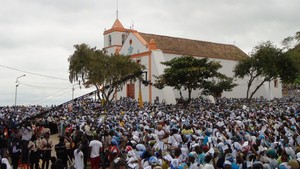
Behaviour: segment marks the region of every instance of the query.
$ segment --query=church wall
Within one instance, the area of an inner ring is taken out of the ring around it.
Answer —
[[[122,45],[122,34],[125,34],[125,32],[114,32],[104,35],[104,48],[111,46],[117,45]],[[111,37],[111,45],[109,43],[109,34]]]
[[[136,54],[141,53],[148,51],[148,50],[139,40],[134,34],[130,33],[126,39],[120,51],[121,54],[128,55]],[[131,43],[130,45],[130,41],[131,39]]]
[[[174,92],[173,88],[169,87],[166,87],[162,90],[152,87],[152,91],[153,95],[152,97],[152,101],[154,100],[156,96],[158,96],[160,101],[165,100],[165,102],[171,104],[169,103],[175,104],[176,102],[175,97],[176,99],[175,93],[177,92]],[[153,50],[152,53],[151,58],[152,56],[152,76],[154,75],[158,75],[162,74],[165,68],[165,66],[160,63],[166,61],[164,55],[161,50]],[[156,78],[154,77],[152,77],[152,82],[154,83]]]
[[[155,79],[153,75],[157,76],[162,74],[165,67],[161,62],[168,61],[176,57],[181,57],[181,55],[174,54],[164,53],[159,49],[155,50],[152,50],[149,57],[149,53],[143,53],[148,51],[147,45],[143,44],[145,41],[142,42],[133,32],[129,32],[125,40],[123,37],[123,45],[122,42],[122,35],[127,33],[125,32],[116,32],[118,31],[104,35],[104,48],[107,50],[108,54],[114,54],[117,47],[121,47],[120,54],[129,55],[140,54],[141,56],[137,58],[132,58],[135,60],[140,60],[139,63],[145,65],[148,69],[148,75],[147,79],[154,83]],[[146,86],[142,83],[141,85],[143,101],[150,101],[153,102],[156,96],[160,97],[160,101],[164,100],[168,103],[175,103],[175,98],[180,98],[179,92],[170,87],[165,87],[162,91],[152,86],[150,91],[150,85]],[[274,80],[269,83],[265,83],[257,92],[253,97],[263,97],[271,99],[275,97],[282,97],[282,84],[278,79],[277,83],[277,87],[274,87]],[[239,84],[230,92],[223,92],[222,97],[235,98],[246,98],[247,84],[248,78],[243,79],[236,79],[235,83]],[[223,67],[219,71],[230,77],[234,77],[233,69],[237,62],[238,61],[230,60],[216,59],[212,58],[211,60],[219,61]],[[135,87],[135,99],[137,100],[139,96],[139,81],[133,82],[127,82],[130,83],[134,83]],[[124,97],[126,96],[127,87],[126,84],[123,88],[123,90],[117,93],[117,98]],[[192,97],[199,97],[202,91],[198,90],[192,92]],[[187,98],[188,96],[187,91],[182,91],[183,97]],[[262,79],[258,79],[253,82],[255,87]],[[111,35],[111,45],[110,47],[109,40],[109,35]],[[152,98],[149,100],[150,96],[149,92],[151,92]],[[250,88],[253,92],[254,87]],[[151,65],[148,64],[151,59]]]
[[[257,98],[262,97],[267,98],[282,97],[282,85],[278,79],[277,85],[279,86],[276,89],[274,86],[274,81],[270,81],[270,91],[269,88],[269,83],[265,83],[262,87],[261,86],[254,96],[254,98]],[[235,83],[239,85],[237,86],[230,92],[224,92],[222,93],[222,97],[235,98],[244,98],[246,97],[247,85],[248,78],[244,78],[244,79],[237,78],[235,82]],[[237,63],[237,61],[232,60],[214,59],[210,59],[212,60],[219,61],[223,67],[219,71],[223,73],[229,77],[233,77],[234,76],[234,72],[232,71],[234,67]],[[165,53],[163,57],[165,61],[170,60],[176,57],[180,57],[182,55],[169,54]],[[201,91],[197,90],[192,92],[192,97],[198,97],[201,95]],[[249,91],[253,91],[256,85],[258,85],[261,80],[262,79],[257,79],[259,80],[254,81],[253,87]],[[175,98],[179,98],[180,96],[178,91],[174,91]],[[183,97],[187,98],[189,94],[185,91],[186,92],[182,92],[183,96]]]

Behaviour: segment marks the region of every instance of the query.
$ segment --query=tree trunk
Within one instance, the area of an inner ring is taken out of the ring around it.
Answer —
[[[191,95],[192,89],[188,88],[188,101],[189,103],[191,99]]]
[[[95,85],[95,86],[97,90],[96,94],[98,98],[99,102],[101,100],[100,95],[100,90],[98,86],[99,85]]]
[[[252,84],[249,82],[248,81],[247,90],[246,97],[247,101],[249,98],[249,94],[250,88]]]
[[[215,92],[213,95],[213,97],[217,98],[221,98],[222,94],[222,92]]]
[[[247,93],[246,98],[249,102],[250,101],[252,97],[250,95],[250,99],[249,97],[250,89],[252,85],[252,84],[256,77],[257,79],[258,75],[253,76],[253,73],[255,72],[251,72],[250,78],[247,85]]]
[[[254,95],[257,91],[264,83],[268,81],[269,80],[264,79],[255,89],[251,94],[249,99],[251,100],[252,99]]]
[[[183,98],[181,89],[179,90],[180,98],[182,99]]]

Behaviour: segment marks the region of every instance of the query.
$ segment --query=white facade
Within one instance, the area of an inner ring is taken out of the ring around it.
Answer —
[[[176,57],[180,57],[183,55],[169,53],[165,53],[161,50],[156,48],[156,43],[151,41],[147,42],[137,31],[133,30],[129,30],[124,28],[114,31],[113,29],[117,22],[115,22],[114,26],[109,30],[104,33],[104,50],[105,48],[109,55],[118,52],[121,54],[127,55],[131,55],[133,59],[146,66],[147,68],[148,75],[147,79],[153,83],[156,81],[153,75],[159,76],[163,73],[165,66],[160,63],[163,62],[168,61]],[[175,99],[179,97],[179,92],[174,90],[170,87],[165,87],[162,91],[150,85],[147,86],[141,85],[143,101],[148,101],[153,102],[153,101],[157,95],[159,97],[160,101],[164,99],[168,103],[175,103]],[[277,97],[282,97],[282,86],[278,79],[276,82],[272,81],[269,83],[265,83],[256,93],[253,97],[262,97],[270,99]],[[235,98],[245,98],[247,89],[247,79],[236,79],[235,83],[239,84],[230,92],[226,92],[222,93],[222,97]],[[219,61],[223,67],[219,71],[230,77],[234,76],[233,69],[237,62],[236,60],[229,60],[217,58],[209,58],[213,60]],[[138,98],[139,82],[135,82],[133,86],[134,93],[132,97],[136,99]],[[117,97],[118,98],[122,96],[129,96],[126,84],[122,91],[118,92]],[[192,91],[192,97],[200,97],[201,91]],[[257,79],[250,90],[254,90],[255,84],[259,84],[260,80],[261,79]],[[183,91],[182,93],[184,97],[187,97],[187,91]],[[109,35],[111,38],[111,42],[109,42]],[[125,40],[124,38],[125,34],[126,36]]]

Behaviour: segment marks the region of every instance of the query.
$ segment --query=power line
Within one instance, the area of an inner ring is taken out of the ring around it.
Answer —
[[[41,102],[36,103],[39,104],[41,104],[46,102],[50,100],[51,99],[53,98],[49,98]],[[70,91],[66,91],[60,94],[55,96],[56,97],[66,94],[66,93]]]
[[[41,86],[33,85],[21,82],[20,83],[20,84],[31,87],[40,89],[41,88],[55,89],[64,89],[60,87],[61,88],[57,87],[43,86]]]
[[[27,71],[11,67],[3,65],[0,64],[0,67],[2,67],[13,70],[25,73],[34,75],[44,77],[55,79],[59,80],[70,81],[68,79],[60,78],[47,75],[44,75],[40,74]]]
[[[47,98],[52,96],[56,94],[65,90],[70,89],[74,86],[72,85],[66,88],[62,88],[64,89],[55,92],[40,99],[36,101],[31,104],[32,106],[34,103],[38,103],[45,99],[47,99]]]
[[[50,100],[51,99],[53,98],[49,98],[41,102],[37,102],[37,104],[40,104],[45,103],[45,102]],[[64,91],[64,92],[60,94],[55,96],[56,97],[58,97],[67,93],[68,92],[70,91]],[[80,89],[80,87],[76,88],[74,89]],[[63,91],[63,90],[62,89],[62,91]],[[61,92],[61,91],[60,90],[60,92]],[[58,92],[57,91],[57,93],[58,93]],[[56,93],[55,92],[55,94],[56,94]],[[54,94],[53,93],[53,95],[54,95]],[[49,97],[50,97],[50,96],[49,95]]]

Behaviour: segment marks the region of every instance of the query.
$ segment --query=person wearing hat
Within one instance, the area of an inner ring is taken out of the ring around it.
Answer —
[[[163,140],[165,137],[165,133],[163,129],[162,125],[158,125],[157,128],[154,133],[156,134],[158,139],[157,140],[157,147],[158,149],[163,150],[166,148],[165,144]]]
[[[115,158],[117,158],[120,153],[120,151],[118,147],[118,142],[114,139],[111,140],[111,145],[109,146],[107,154],[108,154],[108,159],[110,163],[110,167],[113,167],[113,162]]]
[[[158,158],[154,156],[151,156],[148,161],[149,165],[150,166],[148,166],[143,169],[153,169],[151,168],[155,169],[156,167],[156,169],[161,168],[161,166],[160,162]]]
[[[223,165],[223,168],[226,169],[231,169],[232,164],[231,163],[230,161],[226,160]]]
[[[196,152],[192,151],[194,152],[190,152],[188,155],[188,160],[187,164],[189,167],[189,169],[198,169],[199,168],[196,160],[197,156],[198,156]]]

